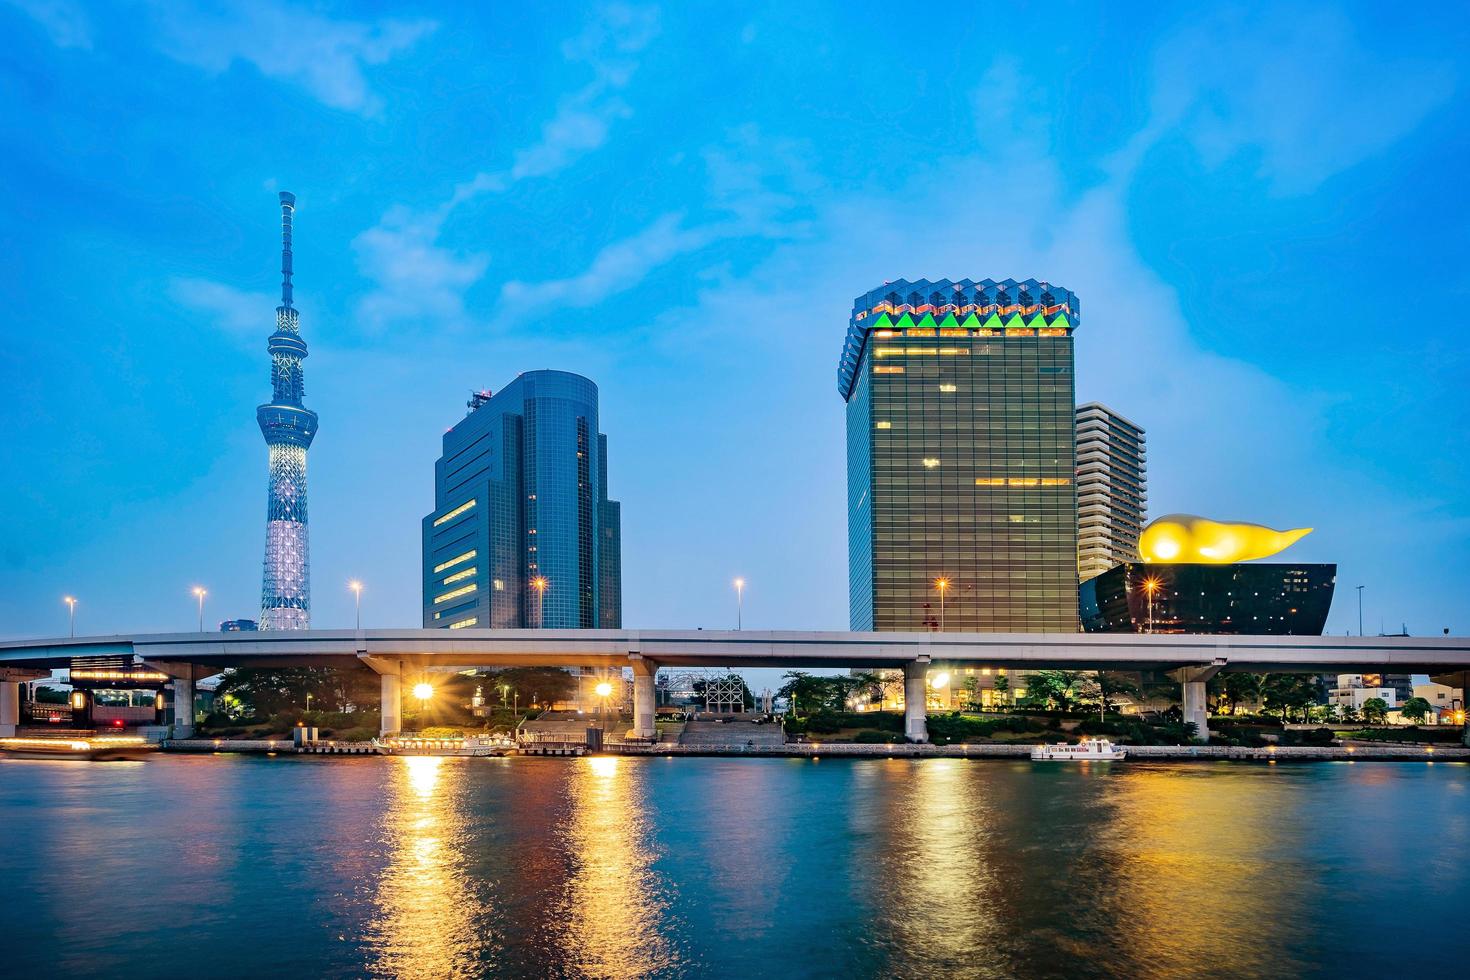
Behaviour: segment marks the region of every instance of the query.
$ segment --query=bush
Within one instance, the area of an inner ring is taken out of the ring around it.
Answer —
[[[902,742],[904,738],[898,734],[870,729],[866,729],[858,732],[854,738],[854,742],[865,744],[884,744]]]

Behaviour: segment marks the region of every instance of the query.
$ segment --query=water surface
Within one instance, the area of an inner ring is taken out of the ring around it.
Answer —
[[[6,975],[457,976],[1101,977],[1115,975],[1241,977],[1395,974],[1460,975],[1470,947],[1470,766],[1459,764],[1125,764],[1092,768],[990,760],[456,759],[163,757],[136,763],[0,761],[0,898]]]

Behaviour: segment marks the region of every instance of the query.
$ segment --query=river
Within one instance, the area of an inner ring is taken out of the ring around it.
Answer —
[[[219,755],[114,763],[0,761],[0,975],[290,977],[590,976],[983,977],[1462,975],[1470,952],[1470,765],[1405,763],[1036,765],[1012,761],[662,758],[512,759],[273,758]]]

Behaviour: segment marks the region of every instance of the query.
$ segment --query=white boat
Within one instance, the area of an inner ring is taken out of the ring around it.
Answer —
[[[55,735],[7,737],[0,738],[0,755],[15,758],[46,759],[83,759],[101,761],[128,760],[141,758],[158,750],[158,745],[136,736],[96,735],[85,734],[75,736]]]
[[[411,756],[448,756],[481,757],[506,755],[515,750],[515,743],[504,736],[475,736],[439,738],[400,734],[372,740],[377,754]]]
[[[1032,749],[1031,757],[1033,761],[1107,761],[1125,759],[1126,749],[1120,746],[1115,746],[1106,738],[1084,738],[1077,744],[1062,743],[1037,745]]]

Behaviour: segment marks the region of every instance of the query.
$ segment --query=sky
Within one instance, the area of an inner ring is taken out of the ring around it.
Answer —
[[[309,471],[314,627],[351,626],[350,578],[362,579],[365,626],[419,625],[421,519],[433,506],[433,464],[471,389],[502,387],[521,371],[554,367],[598,382],[612,496],[623,503],[624,624],[630,628],[733,627],[736,575],[746,578],[745,628],[845,629],[847,620],[844,412],[835,373],[853,298],[891,278],[1039,278],[1079,295],[1077,399],[1102,401],[1148,429],[1149,509],[1316,530],[1286,555],[1340,566],[1328,632],[1356,632],[1359,584],[1366,630],[1470,633],[1467,358],[1463,336],[1470,250],[1470,9],[1460,5],[933,4],[918,18],[879,3],[401,4],[0,1],[0,331],[0,637],[65,635],[67,593],[76,597],[78,634],[194,629],[194,585],[207,587],[206,622],[257,615],[264,541],[266,451],[253,412],[270,394],[267,343],[278,299],[278,189],[296,193],[296,299],[307,344],[306,403],[321,415]]]

